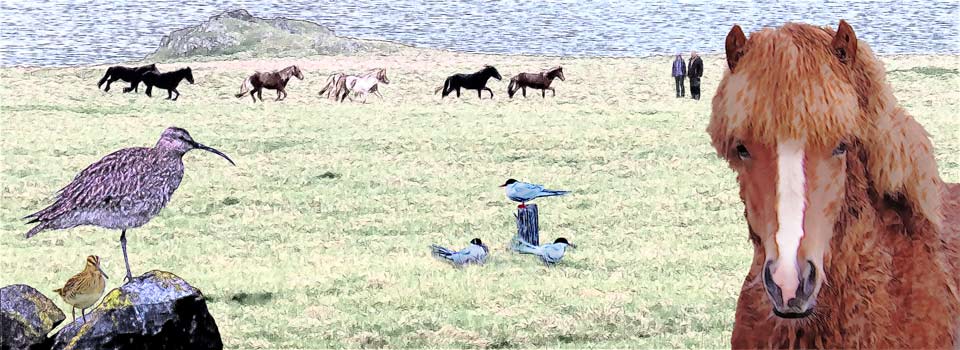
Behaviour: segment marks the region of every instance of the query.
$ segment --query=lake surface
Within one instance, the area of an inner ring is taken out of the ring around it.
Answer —
[[[787,21],[798,21],[835,27],[840,17],[850,22],[859,37],[866,40],[880,54],[913,53],[960,53],[960,1],[799,1],[708,2],[580,1],[473,1],[469,2],[393,0],[282,1],[211,1],[199,4],[181,1],[155,0],[149,2],[103,1],[34,1],[0,0],[0,64],[36,66],[97,64],[137,60],[152,52],[166,33],[204,21],[211,16],[227,10],[242,8],[259,17],[283,17],[310,20],[332,28],[340,35],[372,39],[385,39],[420,46],[469,52],[579,56],[642,56],[674,53],[679,51],[722,52],[724,38],[732,24],[739,23],[748,33],[762,27],[777,26]]]

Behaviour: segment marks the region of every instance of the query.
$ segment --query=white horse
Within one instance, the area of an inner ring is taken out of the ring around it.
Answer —
[[[362,103],[366,103],[367,96],[371,93],[375,93],[382,101],[383,97],[378,90],[379,83],[389,84],[389,80],[387,77],[385,68],[378,68],[359,75],[344,75],[338,80],[335,89],[337,98],[342,102],[352,93],[357,97],[363,97]]]

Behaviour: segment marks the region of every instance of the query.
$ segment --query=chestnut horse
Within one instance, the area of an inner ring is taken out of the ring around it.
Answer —
[[[545,98],[545,90],[552,90],[552,96],[555,96],[555,89],[550,86],[554,79],[558,78],[563,82],[565,79],[561,65],[538,73],[520,73],[511,79],[508,86],[508,95],[511,99],[517,91],[522,89],[522,95],[526,98],[526,88],[540,89],[542,93],[542,98]]]
[[[285,88],[291,77],[296,77],[301,80],[304,79],[301,71],[295,64],[278,71],[264,72],[256,72],[243,81],[239,93],[234,96],[240,98],[248,92],[255,103],[258,96],[263,102],[262,91],[264,88],[277,90],[277,97],[274,101],[282,101],[287,95]]]
[[[708,129],[714,147],[736,173],[754,257],[739,297],[731,343],[733,348],[960,349],[960,186],[940,180],[931,142],[922,126],[898,104],[886,79],[884,67],[866,43],[858,40],[851,26],[841,20],[837,30],[793,23],[752,33],[748,40],[739,26],[733,26],[726,39],[727,70],[712,101],[712,114]]]

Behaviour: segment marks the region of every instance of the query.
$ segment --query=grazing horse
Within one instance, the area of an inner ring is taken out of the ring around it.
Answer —
[[[377,68],[360,75],[345,75],[337,81],[336,88],[337,97],[341,103],[352,93],[356,96],[362,96],[365,104],[368,93],[375,93],[382,101],[383,97],[379,92],[377,87],[380,83],[389,84],[389,80],[387,77],[385,68]]]
[[[468,74],[455,74],[450,76],[444,81],[444,85],[435,89],[435,94],[442,90],[442,99],[455,90],[458,98],[461,94],[460,89],[472,89],[478,91],[478,97],[482,99],[482,91],[487,90],[493,99],[493,94],[492,90],[486,87],[487,81],[492,77],[498,80],[502,80],[500,73],[493,66],[485,65],[480,71]]]
[[[960,349],[960,185],[945,183],[939,176],[931,142],[924,128],[897,103],[883,66],[866,43],[858,40],[851,26],[841,19],[837,30],[793,23],[752,33],[748,40],[739,26],[734,26],[726,37],[725,49],[728,67],[713,99],[711,120],[707,129],[716,150],[736,173],[754,257],[739,295],[731,341],[732,348]]]
[[[248,92],[255,103],[258,96],[263,102],[262,95],[262,90],[264,88],[277,90],[277,96],[276,101],[284,100],[287,95],[285,88],[291,77],[296,77],[301,80],[304,79],[301,71],[295,64],[279,71],[263,72],[256,72],[244,80],[240,88],[240,92],[234,96],[237,98],[241,98]]]
[[[159,88],[168,90],[168,95],[167,99],[176,100],[180,95],[179,91],[175,90],[183,79],[186,79],[190,84],[194,84],[194,79],[190,68],[186,67],[175,71],[162,73],[154,72],[147,72],[142,75],[142,80],[147,87],[145,92],[147,96],[152,97],[152,88],[155,86]],[[176,92],[176,96],[171,95]]]
[[[518,90],[522,90],[522,95],[526,98],[526,88],[539,89],[542,91],[542,98],[545,98],[545,91],[550,89],[555,97],[555,89],[550,86],[554,79],[558,78],[563,82],[565,79],[561,65],[538,73],[519,73],[511,79],[508,88],[508,94],[511,99]]]
[[[104,92],[109,91],[111,83],[117,80],[122,80],[131,83],[130,87],[124,88],[122,92],[126,93],[132,91],[137,91],[139,83],[142,81],[142,75],[147,72],[159,72],[155,64],[143,65],[145,66],[135,67],[113,66],[108,68],[102,79],[100,79],[97,85],[99,89],[105,82]]]

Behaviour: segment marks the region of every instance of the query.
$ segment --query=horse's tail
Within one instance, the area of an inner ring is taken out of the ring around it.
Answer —
[[[336,95],[334,99],[339,99],[339,102],[343,102],[348,96],[350,91],[347,85],[347,80],[345,76],[336,80],[335,85],[334,91]]]
[[[337,81],[336,77],[340,74],[338,73],[334,73],[329,76],[326,81],[326,85],[319,91],[319,95],[322,96],[329,91],[331,92],[334,90],[332,90],[335,86]]]
[[[246,78],[241,85],[239,94],[235,94],[235,98],[240,98],[244,96],[252,87],[248,88],[251,84],[250,82],[250,78]]]
[[[114,69],[115,68],[111,67],[109,68],[108,68],[105,74],[102,79],[100,79],[97,85],[99,89],[109,78],[114,70]]]
[[[508,95],[511,99],[519,88],[518,78],[516,77],[512,77],[508,85]]]

